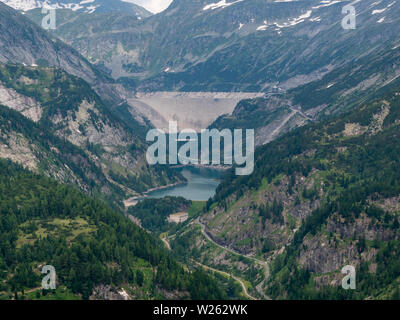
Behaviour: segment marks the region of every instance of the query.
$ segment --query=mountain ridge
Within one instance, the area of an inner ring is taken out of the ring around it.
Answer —
[[[371,0],[354,3],[357,13],[357,27],[353,30],[343,30],[341,22],[344,17],[341,9],[349,3],[345,1],[304,1],[282,2],[252,0],[221,3],[213,1],[173,1],[165,11],[140,21],[129,15],[110,13],[106,18],[74,13],[82,23],[75,24],[61,18],[62,26],[52,32],[75,48],[92,62],[98,64],[115,79],[134,90],[147,92],[162,91],[205,91],[222,92],[226,91],[269,92],[279,89],[286,91],[321,79],[331,72],[367,55],[379,54],[380,46],[398,45],[398,3],[387,0],[378,3]],[[36,22],[40,23],[39,16],[32,11],[26,14]],[[90,35],[85,30],[91,30]]]
[[[136,4],[129,2],[118,0],[91,0],[87,1],[75,0],[65,0],[61,1],[49,0],[44,1],[32,0],[2,0],[3,3],[19,11],[27,11],[44,7],[58,9],[68,9],[87,13],[102,12],[111,12],[115,11],[120,12],[125,12],[136,15],[141,18],[145,18],[151,16],[152,14],[144,8]]]

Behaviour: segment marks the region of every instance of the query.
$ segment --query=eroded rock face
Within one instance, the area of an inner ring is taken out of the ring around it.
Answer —
[[[246,254],[250,253],[254,254],[263,249],[266,240],[272,246],[269,250],[282,248],[291,241],[298,227],[313,211],[319,207],[321,203],[321,199],[303,199],[299,201],[301,194],[304,189],[311,189],[314,187],[315,179],[318,175],[318,171],[314,170],[308,178],[300,175],[296,176],[292,194],[288,192],[290,182],[287,176],[282,177],[279,182],[271,183],[260,188],[259,192],[247,193],[235,201],[233,196],[229,201],[234,201],[232,206],[227,211],[222,207],[217,207],[212,211],[201,218],[205,223],[210,234],[217,241],[233,248]],[[260,207],[267,205],[270,206],[273,202],[281,203],[283,208],[282,215],[282,219],[279,221],[272,216],[263,221],[260,214]],[[319,197],[323,196],[324,190],[319,190]]]
[[[100,144],[105,147],[112,148],[116,148],[119,146],[127,146],[130,142],[128,134],[116,126],[111,124],[108,119],[104,119],[103,115],[99,111],[95,106],[95,102],[90,102],[84,100],[80,103],[77,111],[68,111],[68,115],[65,117],[60,114],[58,114],[52,117],[52,121],[58,130],[56,131],[58,135],[67,139],[75,145],[82,146],[88,142],[94,144]]]
[[[83,181],[81,177],[74,172],[67,163],[61,164],[57,158],[60,153],[56,147],[52,146],[48,149],[43,148],[40,142],[31,140],[19,132],[2,128],[0,131],[0,157],[4,159],[8,159],[21,165],[25,168],[40,174],[45,166],[45,174],[63,183],[74,184],[83,190],[89,192],[91,188]],[[75,155],[75,158],[70,159],[72,164],[88,165],[80,155]],[[96,179],[100,178],[88,170],[87,177]],[[104,194],[111,194],[108,186],[104,185]]]
[[[374,135],[382,131],[383,125],[386,118],[390,113],[390,105],[388,102],[384,101],[379,111],[373,115],[373,118],[371,122],[368,126],[363,126],[358,123],[345,123],[345,129],[342,133],[344,137],[354,136],[358,136],[367,133],[371,135]]]
[[[76,111],[69,111],[65,117],[59,113],[50,118],[54,125],[56,135],[69,141],[75,145],[80,147],[86,149],[89,144],[100,147],[103,151],[100,155],[89,153],[93,161],[97,162],[99,166],[101,166],[105,173],[109,172],[111,164],[119,166],[131,174],[136,176],[139,163],[143,160],[143,153],[139,148],[134,152],[130,150],[133,145],[140,143],[139,139],[127,130],[117,122],[113,122],[110,118],[106,117],[99,110],[95,103],[83,100]]]
[[[100,286],[96,286],[93,290],[92,297],[91,295],[90,300],[131,300],[130,296],[127,293],[124,289],[117,289],[113,288],[109,285],[98,285]]]
[[[293,106],[291,101],[278,95],[268,94],[263,97],[252,98],[240,101],[236,106],[232,114],[222,115],[211,124],[210,127],[219,129],[230,128],[255,129],[255,145],[260,146],[268,143],[276,139],[286,133],[296,128],[304,125],[313,120],[312,118],[302,112],[299,106]]]
[[[20,94],[11,88],[6,88],[0,81],[0,105],[4,105],[23,114],[25,116],[35,122],[37,122],[41,119],[42,113],[42,108],[40,104],[32,98]],[[25,79],[25,81],[29,81],[31,79]]]
[[[50,128],[58,136],[69,141],[76,146],[86,149],[88,143],[95,145],[101,145],[107,152],[103,157],[108,161],[115,162],[122,166],[133,170],[140,157],[125,150],[128,146],[137,142],[137,138],[130,134],[116,122],[113,122],[101,112],[95,102],[89,102],[84,99],[78,106],[76,112],[70,105],[71,109],[65,116],[60,113],[55,114],[50,119],[54,126]],[[43,109],[41,104],[31,97],[22,94],[0,83],[0,104],[19,112],[36,123],[42,119]],[[2,156],[16,161],[31,169],[36,167],[38,161],[29,148],[29,142],[20,137],[19,143],[11,139],[8,147],[2,149]],[[40,85],[39,80],[29,78],[25,76],[18,81],[29,85]],[[41,88],[46,92],[47,88]],[[100,163],[100,158],[96,161]],[[96,160],[95,156],[92,160]]]
[[[400,196],[396,196],[398,197],[392,197],[376,201],[370,201],[379,207],[384,210],[386,210],[392,213],[399,212],[400,210]]]
[[[381,241],[389,241],[399,238],[395,230],[385,227],[381,224],[374,222],[367,216],[363,214],[352,222],[347,221],[338,214],[330,216],[324,227],[325,232],[320,232],[316,235],[312,237],[306,237],[303,241],[298,259],[297,260],[300,265],[311,272],[318,274],[325,274],[338,271],[346,265],[358,266],[362,260],[368,262],[374,259],[378,251],[374,247],[369,250],[360,249],[360,237],[368,241],[373,241],[377,239]],[[370,273],[376,271],[376,264],[371,264],[371,268]],[[383,203],[390,203],[390,199],[385,199]]]
[[[24,166],[24,167],[37,172],[37,168],[39,161],[35,155],[36,151],[36,147],[31,144],[25,137],[17,133],[13,132],[9,132],[5,133],[4,131],[0,130],[0,139],[3,140],[0,144],[0,157],[11,160]]]
[[[1,2],[0,3],[0,62],[5,63],[10,62],[24,64],[28,66],[42,65],[56,67],[63,69],[68,73],[83,79],[91,85],[102,98],[119,104],[123,99],[124,90],[113,82],[110,78],[91,64],[82,56],[76,51],[64,43],[50,36],[47,32],[23,15]]]
[[[7,119],[16,119],[15,125],[17,132],[31,139],[30,144],[43,144],[51,159],[37,155],[37,162],[45,173],[63,182],[75,183],[85,191],[95,188],[108,196],[114,191],[119,198],[124,192],[132,193],[170,183],[173,179],[178,179],[178,175],[168,172],[164,168],[158,171],[147,165],[145,157],[145,143],[143,134],[150,124],[134,110],[128,110],[128,105],[114,105],[101,99],[88,83],[79,78],[72,76],[60,69],[48,67],[29,67],[19,64],[0,64],[0,76],[2,80],[0,91],[0,103],[6,106],[1,110],[4,117],[4,126],[9,127]],[[14,115],[8,108],[15,110],[27,118],[35,121],[38,126],[34,126],[28,121]],[[68,157],[73,163],[66,163],[66,158],[55,165],[52,160],[64,157],[66,148],[69,152]],[[65,141],[70,143],[77,148],[59,146]],[[32,128],[37,132],[34,137],[25,128]],[[8,150],[4,155],[13,159]],[[52,140],[51,144],[40,140]],[[59,166],[59,170],[52,169]]]
[[[355,245],[345,247],[338,250],[334,245],[334,241],[322,235],[321,235],[312,239],[306,239],[302,245],[306,248],[302,251],[298,260],[299,264],[307,270],[314,273],[321,274],[336,271],[348,264],[353,264],[357,256],[357,249]]]

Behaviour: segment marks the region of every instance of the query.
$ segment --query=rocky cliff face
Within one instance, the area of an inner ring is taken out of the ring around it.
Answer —
[[[22,113],[26,117],[30,119],[35,122],[37,122],[41,119],[43,110],[40,104],[36,100],[31,97],[24,96],[13,89],[5,87],[4,84],[0,83],[0,104]]]
[[[0,157],[4,159],[8,159],[20,164],[33,171],[39,173],[43,173],[63,183],[76,185],[83,190],[91,194],[97,194],[107,200],[121,192],[118,187],[107,181],[104,175],[97,167],[94,161],[80,149],[65,140],[59,139],[52,134],[48,129],[30,120],[16,111],[12,110],[5,106],[1,106],[0,111]],[[115,201],[118,202],[120,196],[116,196]]]
[[[302,191],[307,190],[312,190],[317,187],[316,182],[320,172],[316,171],[307,176],[296,175],[295,179],[284,176],[277,177],[274,181],[268,184],[266,180],[259,189],[241,197],[233,196],[227,200],[228,206],[217,207],[208,214],[202,216],[202,220],[207,226],[210,233],[221,242],[237,250],[247,254],[269,253],[274,250],[279,250],[292,240],[295,233],[303,220],[310,216],[313,211],[321,206],[322,189],[313,199],[302,198]],[[274,202],[282,206],[282,211],[277,213],[265,213],[267,206],[271,206]],[[289,185],[292,190],[288,193]]]
[[[314,120],[302,112],[300,107],[293,107],[291,101],[278,95],[267,94],[265,98],[260,98],[240,101],[236,106],[232,114],[222,115],[210,125],[210,128],[216,128],[220,130],[225,128],[238,129],[255,129],[255,143],[257,147],[268,143],[274,140],[280,136],[298,127],[300,127]]]
[[[0,2],[0,62],[4,63],[9,62],[19,63],[29,66],[33,66],[37,65],[58,67],[64,70],[68,73],[81,78],[88,82],[104,99],[117,103],[123,101],[125,92],[122,87],[117,85],[107,76],[92,65],[82,56],[76,51],[67,45],[51,36],[46,31],[18,12],[4,4]]]
[[[118,193],[115,199],[119,199],[122,195],[145,190],[163,183],[167,184],[176,177],[161,170],[157,172],[152,168],[147,166],[144,158],[145,148],[142,137],[139,132],[145,129],[145,124],[139,124],[129,112],[125,114],[123,120],[119,115],[112,112],[108,104],[102,101],[86,82],[59,69],[38,67],[26,67],[14,64],[0,65],[0,103],[24,115],[37,123],[37,129],[45,131],[48,135],[52,135],[75,146],[77,154],[72,156],[72,160],[80,157],[79,152],[83,155],[97,175],[102,176],[102,182],[96,178],[97,188],[102,189],[103,185],[108,190],[106,194]],[[29,144],[29,140],[24,132],[12,131],[9,136],[5,137],[6,145],[2,148],[1,157],[12,159],[30,168],[40,169],[52,176],[57,172],[58,165],[45,167],[37,154],[37,144],[43,142],[33,141]],[[75,167],[68,168],[69,174],[84,176],[89,181],[76,183],[86,191],[90,190],[95,186],[89,186],[93,177],[91,172],[85,172]],[[56,153],[62,153],[59,147],[51,145],[50,150],[52,157],[58,157]],[[62,181],[69,180],[62,178],[67,175],[61,169],[57,176]],[[26,155],[17,156],[27,148]],[[40,136],[35,138],[40,140]]]
[[[218,189],[208,212],[200,218],[213,238],[220,243],[245,253],[272,259],[272,277],[267,292],[277,298],[346,298],[391,297],[394,293],[399,273],[393,271],[398,266],[397,247],[399,243],[399,229],[398,180],[397,170],[399,153],[395,140],[399,133],[400,88],[398,82],[392,86],[385,87],[385,93],[341,116],[296,130],[259,149],[256,153],[256,169],[252,176],[244,178],[229,176]],[[341,269],[346,265],[353,265],[357,270],[359,286],[353,293],[341,291]],[[379,289],[371,283],[381,283]]]
[[[1,73],[0,86],[0,97],[1,103],[21,113],[28,118],[38,123],[40,128],[45,127],[46,132],[68,141],[78,148],[79,152],[85,153],[90,163],[107,181],[104,186],[108,195],[116,191],[118,200],[124,193],[131,193],[135,191],[144,191],[149,188],[175,181],[176,176],[164,168],[151,168],[145,163],[143,136],[150,126],[146,119],[135,110],[123,103],[130,94],[90,63],[72,48],[56,39],[12,8],[0,3],[0,64]],[[24,159],[18,162],[30,162],[29,167],[39,167],[40,160],[35,161]],[[93,189],[87,185],[92,179],[87,177],[88,181],[79,184],[85,191]],[[71,171],[82,177],[86,175],[76,166]],[[6,153],[17,154],[18,150]],[[49,173],[46,168],[42,168],[45,173]]]

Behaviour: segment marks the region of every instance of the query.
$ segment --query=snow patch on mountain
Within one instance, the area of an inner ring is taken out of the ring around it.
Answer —
[[[312,13],[312,10],[309,10],[305,13],[300,15],[299,17],[289,20],[289,22],[286,22],[282,24],[275,22],[274,25],[279,28],[285,28],[294,26],[305,21],[306,21],[306,19],[310,18]]]
[[[326,1],[321,1],[320,5],[312,7],[312,9],[317,9],[330,6],[335,4],[340,3],[343,1],[341,0],[328,0]]]
[[[117,8],[123,11],[127,9],[129,10],[129,6],[135,4],[129,4],[121,0],[108,1],[88,0],[81,0],[83,1],[75,0],[12,0],[0,0],[0,1],[9,6],[17,10],[24,12],[35,9],[39,8],[68,9],[75,11],[82,11],[88,13],[92,13],[96,11],[100,8],[107,11],[115,11]],[[144,13],[147,10],[143,9]]]
[[[263,25],[259,26],[257,29],[257,31],[264,31],[268,28],[268,24],[266,20],[264,20]]]
[[[0,1],[13,8],[20,11],[27,11],[43,7],[47,8],[60,9],[69,9],[75,11],[81,10],[85,10],[86,12],[91,13],[95,11],[99,6],[87,5],[94,3],[96,0],[84,0],[79,3],[73,2],[69,2],[67,1],[59,3],[60,2],[54,2],[46,0],[42,1],[36,0],[0,0]]]
[[[396,1],[395,1],[391,3],[386,7],[381,9],[377,9],[372,11],[372,15],[379,14],[383,13],[384,12],[396,3]]]
[[[232,2],[226,2],[226,0],[221,0],[220,2],[216,3],[212,3],[208,5],[206,5],[203,9],[203,11],[212,10],[214,10],[220,8],[224,8],[232,5],[243,1],[244,0],[239,0]]]
[[[30,10],[40,7],[42,7],[44,1],[26,0],[1,0],[2,2],[11,7],[17,10],[27,11]]]

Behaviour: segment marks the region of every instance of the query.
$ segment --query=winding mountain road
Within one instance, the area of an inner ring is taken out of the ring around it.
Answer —
[[[265,273],[265,279],[256,286],[257,292],[267,300],[271,300],[271,298],[269,297],[263,292],[262,287],[265,282],[269,279],[270,275],[270,271],[268,263],[260,260],[251,256],[245,255],[242,254],[232,249],[223,246],[214,241],[206,231],[206,229],[205,225],[201,222],[199,218],[197,218],[194,222],[201,226],[201,230],[203,235],[205,236],[207,240],[211,242],[220,248],[235,255],[238,255],[246,258],[251,260],[260,265],[264,267]]]
[[[208,266],[202,264],[198,262],[194,261],[194,263],[195,263],[203,268],[214,272],[219,273],[227,277],[230,277],[239,282],[242,288],[244,295],[250,299],[251,300],[257,300],[256,298],[252,296],[248,293],[247,288],[243,280],[235,276],[223,271],[218,270]]]
[[[166,237],[161,237],[161,239],[166,246],[169,251],[171,251],[171,247],[169,242],[168,241]]]
[[[251,300],[257,300],[256,298],[249,294],[249,293],[246,286],[244,281],[241,279],[233,275],[223,271],[204,265],[198,262],[191,259],[194,263],[198,265],[207,270],[215,272],[227,277],[231,277],[241,285],[242,289],[244,295]],[[171,251],[171,247],[167,237],[161,237],[161,239],[165,245],[166,245],[167,249]]]

